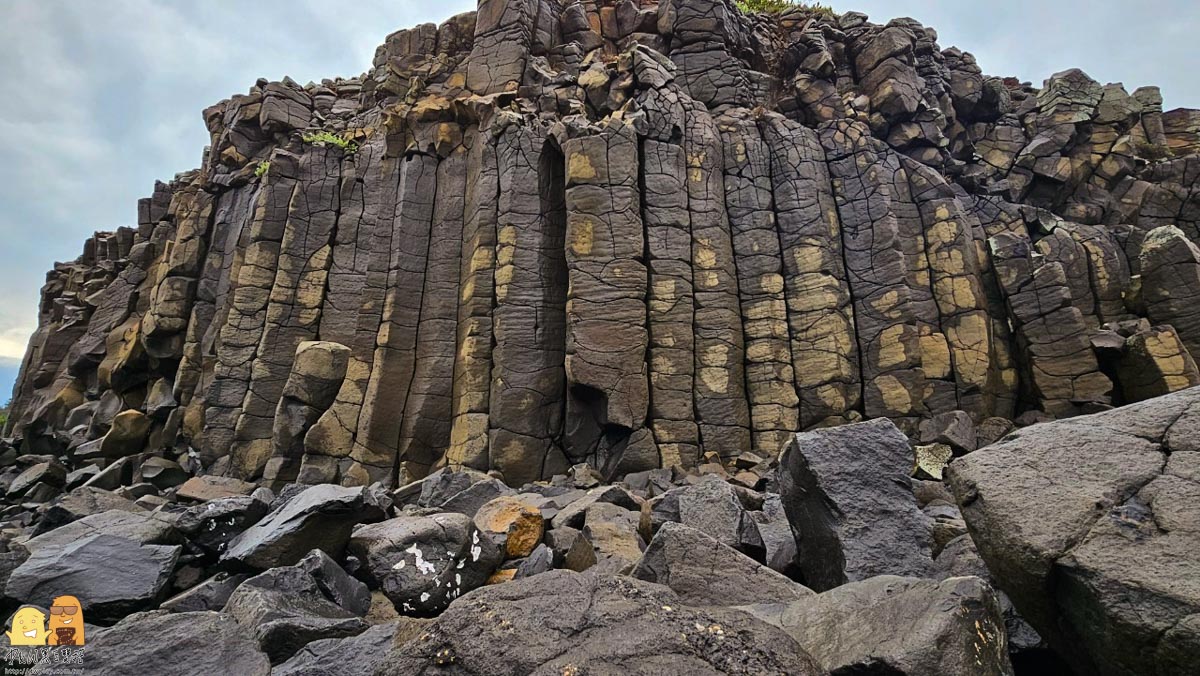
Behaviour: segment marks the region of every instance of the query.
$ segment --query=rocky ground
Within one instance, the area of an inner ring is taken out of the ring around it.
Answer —
[[[777,461],[742,456],[732,477],[716,459],[689,473],[678,468],[639,472],[610,485],[585,464],[549,481],[514,487],[474,469],[444,469],[398,489],[291,484],[279,492],[230,478],[160,473],[123,487],[63,468],[56,459],[7,454],[3,461],[27,467],[12,484],[51,486],[62,495],[37,506],[17,501],[9,508],[2,576],[7,611],[26,603],[44,608],[67,592],[86,600],[86,666],[107,674],[188,673],[289,674],[1026,674],[1188,674],[1200,655],[1200,387],[1103,414],[1018,429],[992,444],[993,431],[962,425],[941,432],[985,446],[951,462],[940,444],[914,447],[891,421],[881,420],[798,434]]]
[[[203,112],[212,140],[198,169],[178,175],[140,203],[138,225],[88,238],[81,256],[50,271],[0,449],[0,581],[8,611],[71,593],[85,607],[88,664],[107,673],[701,673],[974,674],[979,673],[1184,674],[1200,662],[1196,416],[1200,377],[1200,111],[1163,111],[1158,89],[1102,85],[1076,69],[1052,75],[1041,87],[983,74],[970,53],[938,45],[936,31],[907,18],[876,25],[863,14],[797,7],[778,14],[744,14],[729,0],[482,0],[478,11],[391,34],[363,76],[305,84],[265,81]]]

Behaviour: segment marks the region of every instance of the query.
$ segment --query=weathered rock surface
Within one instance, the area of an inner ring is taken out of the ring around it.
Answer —
[[[887,573],[938,580],[989,563],[993,580],[1081,671],[1180,672],[1196,664],[1195,455],[1183,398],[1150,399],[1200,385],[1200,189],[1200,112],[1163,110],[1159,90],[1099,84],[1078,69],[1053,74],[1040,86],[984,75],[971,54],[939,45],[937,33],[909,18],[874,24],[863,14],[799,5],[774,14],[746,13],[732,0],[482,0],[477,11],[390,34],[362,75],[310,83],[263,80],[202,112],[211,139],[197,169],[179,174],[138,204],[136,225],[88,237],[80,256],[48,273],[0,448],[0,573],[7,607],[76,593],[103,624],[155,606],[177,612],[137,619],[190,654],[198,643],[178,637],[187,622],[209,630],[227,668],[259,674],[267,658],[206,611],[231,606],[273,661],[305,674],[332,664],[385,670],[719,672],[820,671],[778,631],[726,610],[689,611],[689,601],[750,603],[802,589],[769,569],[835,595]],[[829,618],[805,629],[827,633],[822,660],[854,670],[959,669],[979,633],[933,612],[930,632],[889,648],[896,664],[859,658],[896,632],[882,619],[869,630]],[[161,673],[166,648],[156,635],[115,668]],[[385,630],[350,638],[371,622],[398,622],[387,661],[351,654],[387,644]],[[956,511],[938,480],[952,455],[951,475],[965,509]],[[679,588],[679,595],[617,575],[636,570]],[[1008,611],[1009,631],[1029,648],[1039,641]],[[1092,422],[1054,421],[1151,400]],[[923,581],[892,600],[940,595]],[[983,646],[976,667],[1006,671]]]
[[[436,615],[459,596],[484,584],[503,559],[503,552],[463,514],[444,513],[427,516],[404,516],[357,528],[349,541],[349,551],[364,563],[363,575],[385,594],[401,613],[420,616]]]
[[[223,560],[262,570],[294,564],[310,550],[316,548],[334,556],[340,556],[350,538],[352,530],[356,523],[381,519],[385,513],[385,498],[370,488],[346,488],[330,485],[317,485],[302,491],[276,510],[232,540],[222,556]]]
[[[797,563],[806,585],[818,591],[879,575],[927,576],[932,567],[932,540],[930,528],[917,505],[909,478],[914,466],[913,452],[906,437],[887,419],[797,434],[782,456],[780,470],[780,493],[797,542]]]
[[[85,663],[101,664],[104,673],[119,676],[142,676],[153,673],[195,674],[234,673],[250,676],[269,676],[272,667],[266,655],[260,652],[252,634],[243,630],[231,616],[214,612],[174,613],[155,611],[132,615],[113,627],[87,640]]]
[[[1105,674],[1178,673],[1179,666],[1200,660],[1200,645],[1188,628],[1200,610],[1200,524],[1196,431],[1200,430],[1200,389],[1192,389],[1086,418],[1036,425],[953,463],[948,475],[972,536],[995,581],[1038,632],[1080,672]]]
[[[395,647],[379,674],[427,673],[439,668],[472,674],[572,673],[584,669],[604,673],[652,674],[657,673],[720,674],[783,673],[801,675],[823,673],[807,654],[783,632],[737,610],[688,608],[667,588],[627,578],[559,571],[480,590],[457,601],[416,639]]]
[[[586,462],[607,478],[657,468],[698,466],[709,453],[729,464],[744,453],[773,458],[794,432],[884,416],[915,435],[922,422],[959,411],[975,421],[1037,409],[1061,417],[1097,410],[1133,393],[1175,391],[1189,383],[1184,352],[1162,344],[1146,348],[1154,368],[1101,370],[1088,340],[1097,326],[1142,315],[1174,330],[1188,354],[1200,341],[1190,299],[1200,292],[1200,194],[1193,187],[1200,141],[1195,111],[1164,112],[1158,91],[1099,84],[1077,69],[1054,74],[1039,87],[984,75],[969,52],[938,46],[936,32],[909,19],[874,25],[863,15],[797,7],[776,15],[744,14],[731,0],[588,2],[488,0],[475,12],[391,34],[363,75],[308,84],[265,81],[204,111],[212,146],[201,167],[159,185],[139,205],[137,226],[94,235],[79,258],[51,271],[14,400],[9,432],[30,452],[68,453],[78,460],[159,455],[214,475],[286,483],[401,486],[447,466],[497,471],[514,487]],[[967,452],[972,440],[957,423],[942,441]]]
[[[661,527],[630,574],[635,578],[663,585],[675,592],[685,604],[695,606],[732,606],[765,603],[784,603],[810,595],[811,591],[699,531],[680,524],[668,523]]]
[[[876,673],[932,676],[946,674],[1012,675],[1003,618],[997,597],[989,585],[975,577],[951,578],[941,582],[891,576],[879,576],[785,604],[749,606],[743,610],[788,632],[826,670],[839,674]]]

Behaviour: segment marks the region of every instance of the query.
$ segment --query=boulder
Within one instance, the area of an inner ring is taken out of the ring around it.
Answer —
[[[483,505],[476,513],[473,520],[476,527],[491,538],[501,549],[508,559],[528,557],[541,541],[544,527],[544,519],[540,509],[527,500],[522,500],[521,496],[501,496]]]
[[[762,557],[764,546],[754,518],[741,502],[736,488],[718,476],[708,475],[702,477],[693,485],[673,489],[651,501],[651,528],[656,531],[663,523],[672,522],[681,523],[704,533],[729,546],[758,558]]]
[[[307,488],[231,541],[221,560],[261,570],[294,564],[315,547],[334,557],[341,557],[355,524],[382,519],[386,515],[387,499],[380,491],[369,488],[350,488],[324,484]]]
[[[132,612],[154,606],[162,599],[169,587],[170,577],[181,550],[179,546],[141,544],[137,541],[105,534],[86,536],[61,546],[40,547],[10,575],[5,591],[6,596],[19,602],[48,607],[56,596],[73,595],[82,600],[84,610],[91,621],[114,621]]]
[[[31,466],[16,477],[8,487],[7,495],[11,497],[18,497],[23,495],[34,486],[40,483],[59,488],[63,487],[66,477],[66,469],[58,462],[52,460],[35,464]]]
[[[676,593],[685,604],[695,606],[732,606],[765,603],[785,603],[814,594],[807,589],[698,530],[677,523],[667,523],[660,528],[630,574],[634,577],[666,586]]]
[[[924,577],[932,570],[930,526],[918,508],[909,476],[915,463],[908,440],[889,419],[878,420],[797,434],[781,457],[780,492],[798,547],[797,563],[806,585],[821,592],[849,582],[886,574]]]
[[[170,522],[153,514],[115,509],[88,516],[54,529],[23,542],[23,547],[31,553],[47,550],[51,551],[60,550],[85,537],[99,534],[110,535],[133,541],[139,544],[179,544],[183,541]]]
[[[135,512],[142,512],[146,510],[129,499],[112,492],[98,488],[81,486],[62,496],[45,506],[41,516],[31,534],[35,536],[43,534],[77,520],[85,517],[112,510]]]
[[[975,451],[977,442],[977,429],[970,415],[964,411],[951,411],[938,414],[921,422],[919,428],[921,444],[945,444],[954,449],[956,453],[963,454]]]
[[[231,477],[207,475],[190,478],[178,489],[176,496],[181,500],[189,500],[202,502],[239,495],[249,495],[257,489],[257,485]]]
[[[351,636],[365,631],[369,625],[362,618],[370,607],[370,593],[366,586],[350,577],[321,550],[313,550],[296,565],[272,569],[246,580],[232,593],[224,609],[248,634],[252,634],[274,665],[287,660],[306,644],[317,639]]]
[[[1009,595],[1019,612],[1080,674],[1172,673],[1178,664],[1200,664],[1200,645],[1186,629],[1200,611],[1200,394],[1200,389],[1192,389],[1096,415],[1041,424],[1012,434],[1003,441],[953,462],[948,477],[971,535],[996,584]]]
[[[639,510],[639,505],[635,497],[624,489],[617,486],[604,486],[594,488],[562,507],[552,519],[553,527],[567,526],[578,529],[584,526],[584,514],[591,505],[599,503],[615,504],[629,510]]]
[[[685,606],[668,588],[625,577],[553,571],[535,577],[481,589],[458,600],[415,639],[394,647],[378,673],[383,676],[439,672],[509,676],[532,674],[687,674],[745,674],[784,673],[795,676],[824,673],[799,646],[780,630],[739,611],[724,609],[696,609]]]
[[[955,674],[986,676],[1010,676],[1013,672],[1008,653],[1004,621],[995,592],[984,581],[974,577],[952,578],[941,582],[891,576],[879,576],[868,580],[849,583],[836,589],[788,603],[750,606],[742,610],[784,630],[826,670],[836,674],[872,674],[937,676]]]
[[[387,596],[402,614],[418,616],[436,615],[459,596],[484,584],[503,558],[499,549],[476,528],[469,517],[456,513],[441,513],[428,516],[404,516],[357,528],[350,539],[349,551],[363,563],[361,575]]]
[[[414,618],[404,618],[388,623],[374,626],[355,636],[343,638],[330,638],[313,641],[304,646],[290,659],[272,669],[271,676],[328,676],[332,674],[372,674],[383,667],[394,644],[406,642],[418,634],[427,621]]]
[[[645,544],[639,533],[640,515],[615,504],[609,503],[597,503],[590,506],[585,512],[584,526],[582,532],[585,540],[592,545],[596,562],[594,568],[596,573],[626,574],[641,556]]]
[[[133,455],[142,451],[151,427],[151,421],[149,417],[137,410],[125,410],[113,417],[112,425],[103,438],[100,451],[103,456],[109,458],[115,458]]]
[[[220,572],[212,577],[168,599],[160,604],[160,609],[176,612],[220,611],[224,608],[229,598],[237,587],[250,576],[243,574],[232,574]]]
[[[271,669],[269,659],[258,648],[252,634],[246,631],[229,615],[213,612],[170,613],[165,611],[152,611],[129,616],[113,627],[88,638],[85,648],[84,664],[102,665],[103,673],[114,676],[145,676],[149,674],[186,674],[198,676],[221,673],[236,674],[240,676],[269,676]]]
[[[190,478],[188,473],[176,462],[165,458],[151,457],[142,463],[140,471],[143,480],[161,490],[165,490],[183,484]]]
[[[210,555],[219,556],[224,552],[231,540],[259,521],[267,514],[268,506],[257,494],[249,496],[240,495],[215,499],[189,508],[176,518],[176,528],[188,538],[191,543]]]

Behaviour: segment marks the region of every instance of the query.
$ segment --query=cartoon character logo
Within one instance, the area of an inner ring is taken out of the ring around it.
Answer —
[[[12,629],[6,633],[12,646],[39,646],[46,645],[47,634],[45,628],[46,617],[38,608],[26,606],[18,610],[12,617]]]
[[[65,595],[55,598],[50,609],[49,636],[48,645],[77,646],[84,646],[84,623],[81,603],[75,596]]]

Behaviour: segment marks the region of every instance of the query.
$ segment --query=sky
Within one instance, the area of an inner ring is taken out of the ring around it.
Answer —
[[[136,224],[136,199],[150,195],[154,182],[198,166],[208,135],[201,116],[203,108],[249,88],[260,77],[277,80],[286,75],[302,83],[329,77],[358,75],[368,69],[376,47],[392,31],[425,22],[438,22],[475,6],[474,0],[352,0],[346,4],[315,0],[102,0],[0,0],[0,214],[0,406],[7,398],[28,338],[36,326],[39,290],[55,261],[75,259],[91,232]],[[1200,107],[1200,80],[1193,72],[1200,59],[1200,4],[1192,0],[1127,2],[1112,0],[1011,0],[987,3],[947,0],[833,0],[835,11],[863,11],[879,24],[904,15],[938,29],[941,47],[957,46],[976,55],[985,73],[1039,83],[1055,72],[1078,66],[1100,82],[1123,82],[1129,91],[1149,84],[1161,85],[1167,107]]]

